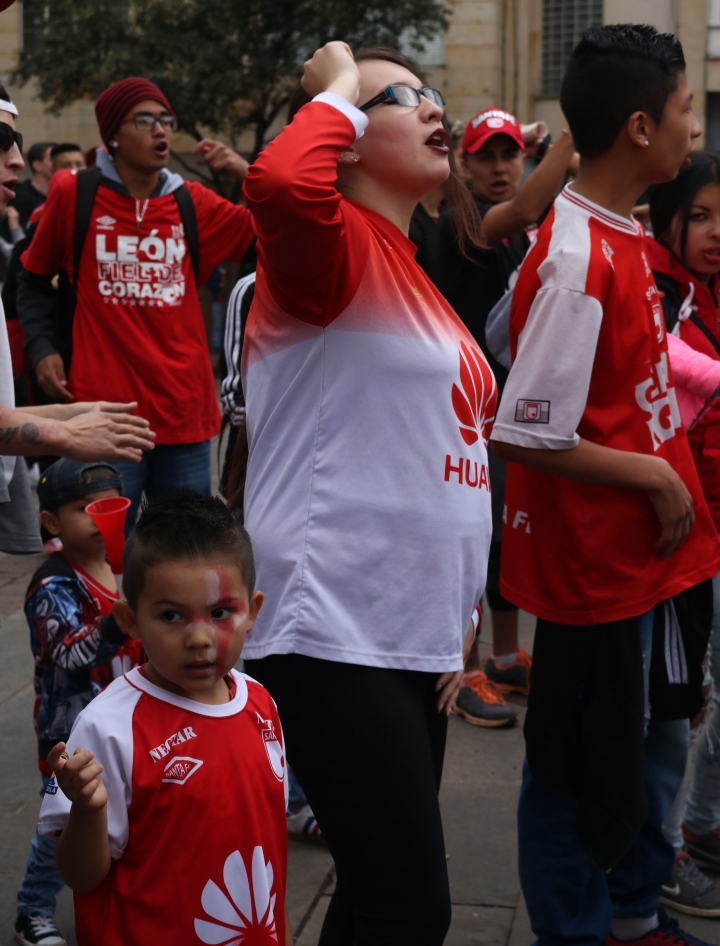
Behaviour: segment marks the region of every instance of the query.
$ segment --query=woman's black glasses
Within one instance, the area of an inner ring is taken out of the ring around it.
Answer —
[[[362,111],[366,111],[375,106],[383,103],[414,107],[421,103],[422,96],[444,109],[445,101],[440,91],[426,87],[418,89],[405,85],[392,85],[387,87],[367,102],[358,108]]]
[[[8,124],[4,122],[0,122],[0,151],[8,154],[16,143],[21,153],[23,146],[23,136]]]

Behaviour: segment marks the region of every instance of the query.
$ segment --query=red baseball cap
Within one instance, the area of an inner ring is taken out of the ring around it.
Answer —
[[[462,142],[462,153],[476,153],[491,137],[501,134],[507,135],[513,139],[524,152],[525,147],[520,124],[512,114],[503,110],[491,108],[480,112],[467,123]]]

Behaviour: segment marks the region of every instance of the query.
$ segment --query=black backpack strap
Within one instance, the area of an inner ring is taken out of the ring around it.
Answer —
[[[75,209],[75,219],[73,239],[73,283],[77,284],[81,255],[85,240],[90,224],[93,206],[99,183],[99,172],[93,168],[77,172],[77,187]]]
[[[190,255],[192,267],[195,276],[196,288],[200,288],[199,272],[200,268],[200,249],[198,228],[196,211],[190,191],[183,185],[173,192],[177,203]]]
[[[672,332],[678,322],[678,318],[681,306],[681,301],[678,286],[673,278],[664,273],[655,272],[653,273],[658,290],[663,294],[661,300],[667,331]]]

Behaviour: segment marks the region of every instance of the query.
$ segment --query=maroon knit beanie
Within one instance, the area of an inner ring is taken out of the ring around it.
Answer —
[[[169,113],[174,113],[164,94],[154,83],[146,79],[138,77],[129,77],[115,83],[102,92],[95,103],[95,111],[102,139],[105,144],[109,145],[111,139],[118,129],[127,112],[136,104],[145,100],[157,101],[166,108]]]

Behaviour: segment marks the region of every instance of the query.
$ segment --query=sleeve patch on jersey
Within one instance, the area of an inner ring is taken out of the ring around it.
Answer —
[[[515,417],[515,421],[519,423],[544,424],[548,424],[550,419],[550,401],[540,400],[536,400],[518,399],[516,406]]]

